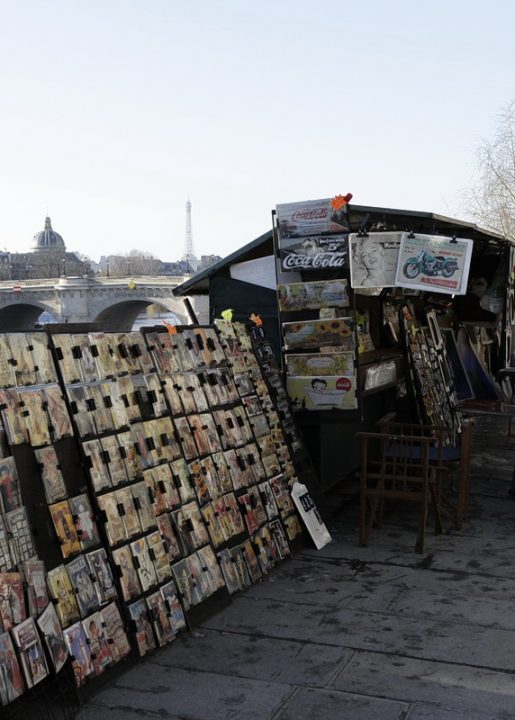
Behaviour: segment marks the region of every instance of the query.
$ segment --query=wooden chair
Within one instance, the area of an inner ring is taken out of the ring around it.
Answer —
[[[416,435],[420,432],[431,435],[432,433],[438,440],[437,447],[430,449],[430,462],[445,468],[447,472],[447,477],[456,478],[456,498],[451,498],[441,483],[439,489],[439,503],[442,511],[452,516],[458,529],[462,529],[464,520],[468,513],[468,506],[470,490],[470,481],[469,477],[474,420],[469,418],[463,420],[459,443],[455,446],[444,445],[445,427],[396,422],[391,415],[383,418],[378,423],[381,432]]]
[[[443,446],[441,431],[431,426],[414,426],[410,435],[399,432],[358,433],[362,444],[362,457],[360,479],[360,544],[367,546],[373,525],[380,527],[383,519],[385,500],[410,501],[418,504],[418,526],[415,550],[420,553],[424,552],[426,526],[430,502],[433,506],[434,512],[435,532],[443,532],[441,518],[441,485],[442,477],[446,470],[441,461]]]

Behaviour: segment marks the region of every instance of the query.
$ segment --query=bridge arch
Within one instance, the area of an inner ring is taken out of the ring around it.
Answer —
[[[106,302],[104,307],[98,313],[95,320],[99,325],[102,330],[111,331],[129,331],[133,326],[135,321],[139,314],[143,312],[151,305],[156,305],[161,312],[168,312],[173,313],[177,317],[181,324],[188,324],[189,320],[180,301],[174,300],[167,301],[161,298],[158,302],[155,298],[135,297],[127,298],[128,299]]]
[[[60,319],[55,315],[55,308],[33,300],[24,302],[17,301],[4,305],[0,308],[0,332],[8,332],[29,331],[34,329],[40,316],[43,312],[47,312],[57,321]]]

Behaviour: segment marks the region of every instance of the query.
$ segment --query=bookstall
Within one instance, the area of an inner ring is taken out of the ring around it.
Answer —
[[[164,645],[230,601],[233,594],[245,589],[290,555],[302,532],[291,488],[310,471],[278,367],[271,355],[265,330],[258,317],[252,329],[224,318],[214,326],[148,328],[141,332],[101,333],[84,326],[52,326],[45,332],[3,334],[0,338],[0,685],[0,701],[9,717],[27,717],[26,705],[39,693],[51,703],[54,678],[68,678],[81,698],[123,668]],[[309,505],[309,496],[301,490],[301,510]]]
[[[272,215],[277,278],[278,313],[281,330],[282,358],[285,382],[299,428],[310,452],[324,491],[357,470],[359,446],[355,441],[356,430],[372,429],[379,418],[391,412],[404,419],[441,425],[447,429],[447,445],[455,445],[462,429],[463,414],[473,414],[487,402],[498,403],[501,396],[497,373],[511,364],[511,341],[513,318],[513,248],[502,238],[465,223],[427,214],[375,209],[365,212],[350,205],[351,195],[278,205]]]

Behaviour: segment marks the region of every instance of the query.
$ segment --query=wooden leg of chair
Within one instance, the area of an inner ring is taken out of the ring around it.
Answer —
[[[443,527],[441,515],[441,505],[438,491],[435,485],[430,486],[431,499],[433,508],[434,520],[434,530],[435,534],[443,534]]]
[[[425,539],[425,535],[427,519],[428,507],[428,490],[425,486],[422,498],[421,508],[417,538],[415,548],[416,552],[420,553],[424,553]]]
[[[472,425],[467,425],[463,428],[461,444],[461,458],[459,472],[459,489],[458,500],[457,523],[458,529],[462,528],[464,519],[468,513],[468,506],[470,486],[470,460],[472,440]]]

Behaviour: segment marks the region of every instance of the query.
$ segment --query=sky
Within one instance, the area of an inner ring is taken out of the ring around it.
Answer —
[[[299,0],[0,0],[2,35],[0,46],[0,205],[2,214],[0,248],[26,252],[48,213],[67,246],[96,260],[103,254],[146,250],[165,260],[177,260],[184,252],[186,199],[191,198],[195,254],[227,255],[271,228],[271,211],[277,203],[323,198],[351,192],[356,204],[436,212],[467,219],[462,191],[476,182],[475,152],[482,139],[493,136],[499,111],[515,98],[515,3],[510,0],[434,0],[424,3],[407,0],[327,0],[323,3]]]

